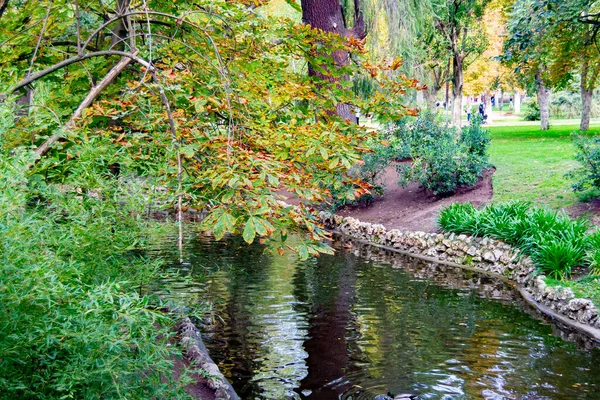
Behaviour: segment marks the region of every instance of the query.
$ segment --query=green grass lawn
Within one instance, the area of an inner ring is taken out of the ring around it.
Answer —
[[[514,122],[520,126],[489,126],[492,141],[490,147],[490,161],[498,169],[492,178],[494,190],[493,202],[502,202],[512,200],[523,200],[530,201],[538,206],[548,206],[554,209],[566,208],[577,203],[578,199],[571,189],[572,182],[564,176],[578,165],[574,158],[575,150],[570,138],[571,133],[578,130],[579,124],[575,121],[552,121],[550,131],[539,131],[539,122],[528,123],[524,122]],[[585,277],[578,280],[557,281],[547,278],[547,284],[560,285],[572,288],[577,297],[590,298],[600,308],[600,280],[592,277]],[[600,133],[600,123],[594,121],[589,133]]]
[[[565,174],[575,168],[577,164],[574,158],[575,150],[570,138],[571,132],[578,130],[578,125],[571,120],[570,125],[553,123],[549,131],[539,131],[539,123],[516,126],[489,126],[492,141],[490,148],[490,161],[498,169],[493,177],[494,196],[492,201],[499,202],[514,200],[522,200],[529,201],[539,206],[548,206],[554,209],[561,209],[575,204],[578,200],[571,188],[572,182],[566,178]],[[591,125],[590,132],[600,132],[600,124]]]

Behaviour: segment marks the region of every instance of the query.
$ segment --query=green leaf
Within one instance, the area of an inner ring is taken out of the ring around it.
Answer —
[[[302,245],[297,248],[298,252],[298,254],[301,260],[305,260],[308,259],[309,255],[309,253],[308,249],[306,245]]]
[[[295,10],[299,12],[302,12],[301,6],[294,0],[285,0],[285,2],[289,5]]]
[[[323,156],[323,159],[327,160],[328,158],[328,153],[326,148],[322,147],[320,147],[320,150],[319,148],[322,158]]]
[[[254,218],[250,217],[252,218],[249,218],[244,228],[242,235],[243,239],[249,244],[252,244],[256,235],[256,228],[254,222]]]
[[[267,179],[270,185],[277,187],[279,186],[279,179],[275,176],[271,175],[267,175]]]
[[[194,156],[195,152],[195,150],[193,146],[184,146],[180,148],[180,152],[186,157],[190,158]]]
[[[256,231],[259,235],[263,236],[267,234],[267,230],[265,225],[262,219],[261,218],[253,217],[252,217],[254,220],[254,224]]]

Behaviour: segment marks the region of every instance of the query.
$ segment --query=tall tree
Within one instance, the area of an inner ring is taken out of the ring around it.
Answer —
[[[364,18],[360,4],[360,0],[354,0],[353,5],[353,26],[350,27],[346,17],[347,8],[343,7],[338,0],[301,0],[302,12],[302,19],[304,23],[326,32],[334,33],[346,38],[352,37],[361,40],[366,37],[366,30]],[[348,80],[348,75],[338,76],[332,71],[328,71],[321,65],[317,65],[314,63],[309,63],[308,68],[309,76],[317,77],[322,80],[336,84],[343,80]],[[350,56],[347,50],[337,50],[330,54],[334,62],[337,67],[342,67],[350,64]],[[336,106],[336,112],[338,116],[347,120],[354,120],[352,108],[349,104],[338,103]]]
[[[464,80],[463,72],[469,64],[480,56],[487,46],[485,34],[478,28],[489,0],[442,0],[439,6],[441,10],[435,21],[435,26],[444,39],[449,49],[452,62],[452,122],[454,126],[461,127],[462,107],[462,100]]]
[[[549,130],[550,77],[548,67],[551,49],[546,39],[550,33],[543,14],[545,11],[541,4],[540,0],[517,0],[509,11],[509,17],[507,25],[507,39],[504,45],[503,61],[509,66],[513,67],[524,87],[535,88],[540,109],[540,130]]]
[[[588,23],[592,20],[587,17],[595,14],[594,2],[587,0],[545,0],[544,9],[545,24],[552,30],[552,34],[546,37],[552,50],[549,65],[550,75],[553,81],[557,83],[557,87],[564,87],[578,81],[581,94],[581,113],[580,130],[589,130],[589,125],[593,93],[600,83],[600,50],[596,45],[597,32],[600,26]]]

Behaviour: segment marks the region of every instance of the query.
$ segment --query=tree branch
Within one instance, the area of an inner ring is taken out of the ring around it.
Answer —
[[[96,86],[92,88],[92,89],[80,104],[64,127],[68,129],[74,126],[76,120],[82,116],[84,109],[90,106],[105,88],[131,63],[133,59],[128,57],[125,57],[114,66]],[[63,139],[60,133],[54,135],[45,141],[41,146],[36,149],[36,153],[41,157],[47,154],[53,144]]]
[[[0,18],[2,17],[8,6],[9,0],[0,0],[1,1],[0,6]]]
[[[128,52],[112,50],[113,51],[100,51],[86,54],[79,56],[72,57],[38,72],[23,79],[9,91],[14,92],[53,72],[70,65],[87,59],[96,57],[117,55],[128,58],[136,62],[149,69],[155,68],[150,63],[143,59],[136,56],[135,54]]]

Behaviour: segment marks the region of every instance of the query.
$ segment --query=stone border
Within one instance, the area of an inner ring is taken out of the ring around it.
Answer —
[[[209,388],[213,390],[215,394],[215,399],[220,400],[240,400],[232,386],[222,374],[217,366],[209,355],[198,330],[189,317],[185,317],[176,326],[178,332],[180,336],[179,341],[184,350],[185,355],[193,367],[200,368],[208,374],[207,382]]]
[[[571,289],[558,286],[550,286],[545,283],[545,276],[537,274],[532,260],[504,242],[492,239],[465,235],[402,231],[397,229],[387,230],[383,225],[362,222],[352,217],[344,217],[320,211],[319,216],[326,228],[348,236],[383,248],[429,261],[472,270],[500,278],[516,287],[527,302],[543,313],[600,343],[600,313],[591,300],[576,298]]]

